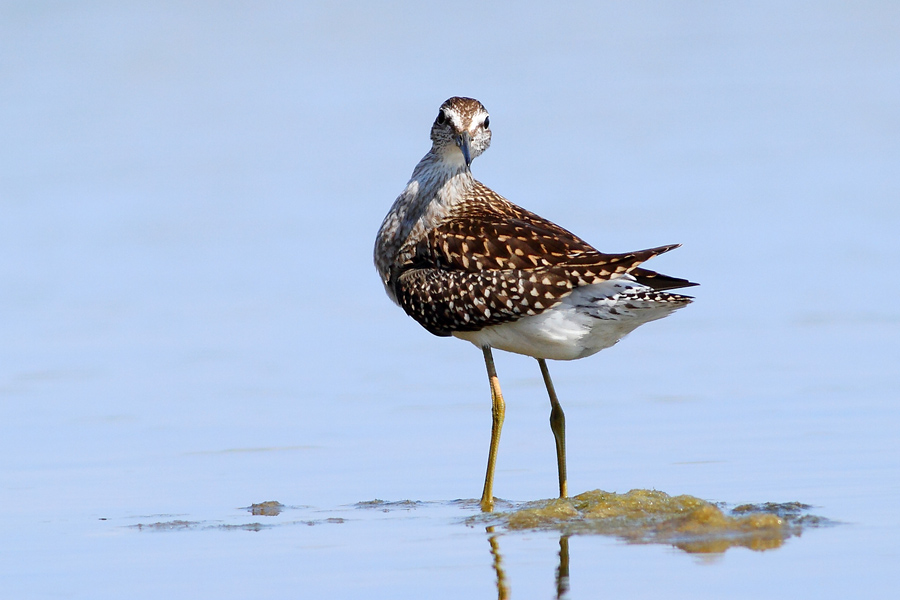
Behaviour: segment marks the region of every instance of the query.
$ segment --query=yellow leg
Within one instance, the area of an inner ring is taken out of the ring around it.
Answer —
[[[565,443],[565,418],[563,410],[558,400],[546,363],[545,359],[537,359],[539,364],[546,387],[550,398],[551,406],[550,425],[555,438],[557,456],[559,480],[559,488],[560,498],[568,498],[567,487],[566,454]]]
[[[483,347],[484,357],[489,379],[492,399],[492,422],[491,441],[486,474],[481,502],[481,509],[485,512],[492,512],[494,503],[493,492],[493,479],[501,431],[505,415],[505,406],[492,356],[491,348],[488,346]]]

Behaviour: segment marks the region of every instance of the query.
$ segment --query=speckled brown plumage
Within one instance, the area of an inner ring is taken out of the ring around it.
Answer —
[[[391,284],[401,307],[413,318],[433,334],[447,336],[456,331],[470,331],[540,313],[554,307],[577,287],[598,283],[635,271],[640,263],[677,247],[670,245],[624,254],[604,254],[563,228],[509,202],[479,182],[475,182],[471,194],[436,227],[430,230],[416,244],[412,258],[395,271]],[[663,293],[657,301],[688,302],[688,297]],[[647,278],[659,275],[646,270]],[[691,284],[680,280],[680,286]]]
[[[616,294],[650,303],[684,305],[691,299],[683,295],[653,292],[695,285],[688,281],[641,268],[640,263],[678,246],[670,245],[621,254],[604,254],[569,231],[510,202],[472,177],[469,162],[490,146],[491,134],[486,110],[476,99],[453,97],[442,105],[431,131],[433,147],[416,168],[405,192],[399,197],[385,219],[376,242],[375,262],[389,295],[413,318],[430,332],[443,336],[478,330],[551,311],[577,289],[624,277],[645,288],[629,287]],[[617,314],[604,307],[604,315]]]

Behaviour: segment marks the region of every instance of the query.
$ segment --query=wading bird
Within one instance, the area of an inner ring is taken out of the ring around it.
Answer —
[[[374,252],[375,265],[389,297],[431,333],[468,340],[483,350],[492,395],[492,432],[481,506],[486,512],[493,509],[493,478],[505,407],[493,360],[492,347],[537,358],[551,402],[550,424],[556,443],[560,497],[567,497],[565,418],[550,377],[546,359],[569,360],[586,357],[611,346],[640,325],[663,317],[691,302],[690,297],[665,291],[697,284],[641,268],[642,262],[675,248],[677,244],[619,254],[603,254],[567,230],[512,203],[472,177],[471,162],[489,147],[491,140],[490,117],[482,104],[473,98],[453,97],[442,104],[431,129],[432,148],[417,165],[406,187],[394,203],[378,231]]]

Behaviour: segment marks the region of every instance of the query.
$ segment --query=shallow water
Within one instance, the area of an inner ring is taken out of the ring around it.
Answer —
[[[473,25],[443,37],[444,7],[257,3],[250,6],[9,3],[0,8],[0,361],[0,580],[8,597],[495,597],[841,598],[893,595],[900,521],[893,506],[900,491],[900,452],[898,259],[900,132],[900,14],[893,3],[725,6],[585,4],[569,9],[525,3],[515,11],[485,3],[468,6]],[[567,420],[570,490],[657,490],[672,498],[691,496],[710,522],[761,512],[782,520],[776,536],[709,535],[686,539],[649,518],[586,531],[588,509],[559,522],[514,528],[509,520],[555,494],[556,464],[541,373],[532,359],[494,353],[508,406],[495,483],[498,514],[483,516],[472,497],[480,493],[490,431],[490,399],[480,351],[465,343],[431,337],[387,301],[371,265],[371,247],[379,222],[427,146],[427,130],[441,101],[454,93],[479,97],[492,113],[493,145],[474,165],[476,177],[513,200],[573,230],[607,252],[679,242],[684,245],[647,266],[700,282],[694,304],[590,359],[549,365]]]

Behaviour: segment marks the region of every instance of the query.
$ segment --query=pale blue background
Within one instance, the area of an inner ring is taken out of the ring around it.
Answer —
[[[809,531],[774,552],[735,550],[705,562],[664,546],[628,546],[607,538],[573,537],[570,597],[771,598],[884,597],[896,592],[898,556],[900,292],[900,5],[892,2],[704,2],[552,3],[4,2],[0,2],[0,535],[0,582],[8,598],[311,597],[493,597],[496,593],[486,532],[460,523],[472,510],[447,501],[480,494],[490,424],[488,391],[480,352],[463,342],[433,338],[388,301],[371,266],[371,245],[381,219],[429,144],[427,134],[440,102],[452,95],[474,95],[491,110],[494,146],[474,164],[475,175],[494,189],[612,253],[680,241],[685,247],[653,261],[652,267],[700,282],[694,305],[591,359],[550,365],[568,418],[570,490],[650,488],[731,503],[801,501],[843,526]],[[514,501],[550,497],[557,486],[547,403],[534,360],[497,355],[508,408],[494,493]],[[553,597],[557,536],[525,533],[501,536],[499,542],[513,598]],[[352,504],[374,499],[433,501],[412,511],[361,511]],[[294,507],[277,518],[254,517],[239,508],[269,499]],[[179,519],[201,524],[188,531],[147,532],[129,526]],[[213,528],[259,521],[284,525],[254,533]]]

